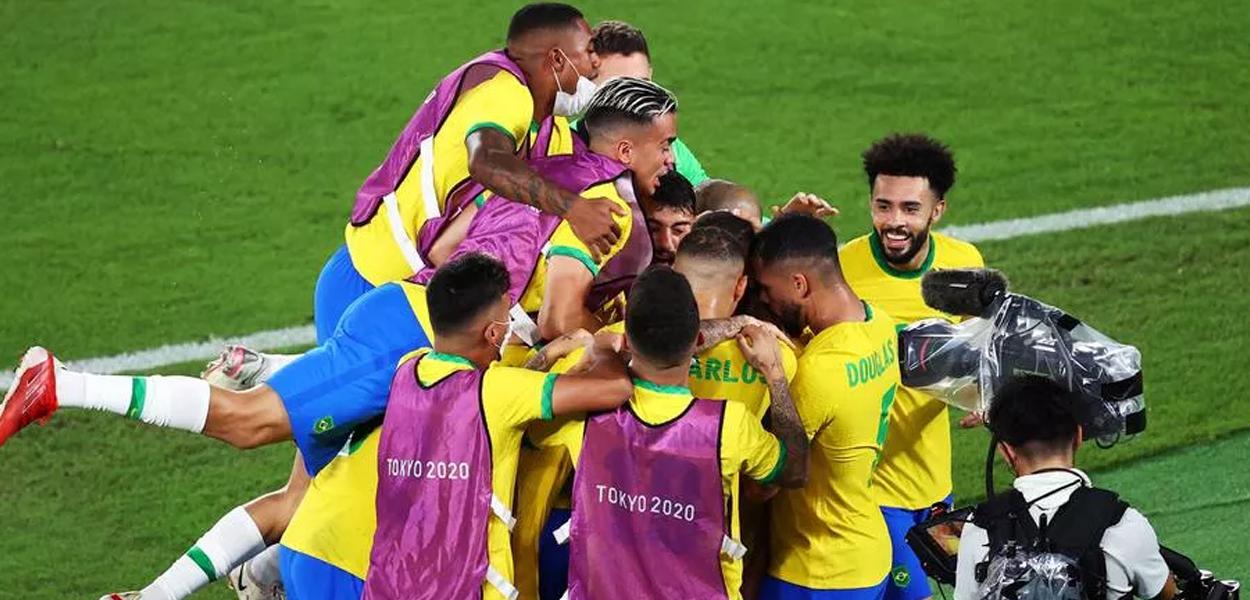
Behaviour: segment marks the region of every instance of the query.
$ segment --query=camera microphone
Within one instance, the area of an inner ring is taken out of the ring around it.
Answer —
[[[1000,271],[986,268],[975,268],[971,269],[955,269],[930,271],[923,276],[921,287],[922,298],[927,305],[935,309],[954,315],[974,317],[987,317],[996,309],[998,301],[1005,295],[1008,289],[1008,280]]]

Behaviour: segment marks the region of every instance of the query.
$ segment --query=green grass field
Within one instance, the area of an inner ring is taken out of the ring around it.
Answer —
[[[325,257],[336,247],[355,190],[437,78],[470,56],[499,44],[514,3],[292,2],[0,2],[0,176],[5,227],[0,232],[0,355],[14,358],[35,342],[75,359],[310,322],[312,283]],[[1085,1],[924,3],[894,0],[874,3],[583,2],[589,19],[625,18],[648,32],[657,78],[681,97],[681,133],[712,174],[744,182],[775,201],[801,189],[833,199],[844,211],[835,224],[845,239],[867,231],[867,199],[857,155],[874,139],[895,130],[925,130],[952,144],[961,167],[946,224],[972,223],[1250,184],[1250,20],[1234,3]],[[1225,577],[1250,578],[1244,540],[1250,538],[1250,472],[1242,462],[1250,448],[1250,408],[1242,394],[1250,270],[1250,209],[1167,218],[982,244],[988,262],[1005,270],[1019,289],[1067,309],[1144,352],[1151,424],[1144,436],[1108,451],[1088,450],[1081,457],[1103,483],[1120,489],[1155,522],[1162,539]],[[85,598],[144,586],[226,510],[285,481],[290,447],[243,453],[186,434],[153,430],[103,415],[65,412],[47,427],[24,433],[0,451],[0,598]],[[976,497],[985,442],[979,431],[956,434],[956,495]],[[219,585],[196,597],[227,598]]]

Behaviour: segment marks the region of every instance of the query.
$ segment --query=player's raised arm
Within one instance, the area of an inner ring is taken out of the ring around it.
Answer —
[[[622,209],[609,202],[584,201],[577,195],[543,178],[514,153],[513,141],[505,134],[492,128],[485,128],[474,132],[466,138],[469,160],[469,173],[471,178],[501,197],[524,203],[546,212],[562,216],[570,225],[574,233],[595,253],[604,253],[620,239],[621,229],[614,221],[614,216],[623,214]]]
[[[763,376],[767,382],[770,395],[769,415],[773,432],[784,444],[786,449],[785,463],[779,476],[774,483],[782,487],[793,488],[804,487],[807,477],[809,440],[790,394],[789,385],[782,362],[780,346],[775,335],[758,326],[746,326],[737,336],[738,344],[745,357]]]

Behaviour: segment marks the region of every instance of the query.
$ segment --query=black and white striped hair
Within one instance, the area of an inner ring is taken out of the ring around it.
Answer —
[[[676,113],[678,104],[676,97],[668,90],[652,81],[630,77],[618,77],[610,80],[599,87],[587,105],[583,119],[587,132],[592,136],[606,128],[625,123],[640,125],[646,125],[668,113]]]

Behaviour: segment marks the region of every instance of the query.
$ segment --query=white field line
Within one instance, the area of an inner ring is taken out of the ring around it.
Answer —
[[[941,230],[944,234],[971,242],[1001,240],[1052,232],[1066,231],[1160,216],[1176,215],[1193,212],[1222,210],[1250,205],[1250,188],[1230,188],[1226,189],[1037,216],[950,227]],[[150,349],[110,356],[71,361],[66,364],[72,369],[101,374],[142,371],[176,363],[210,359],[216,356],[225,344],[239,344],[258,349],[269,349],[314,344],[315,338],[314,327],[307,325],[266,331],[230,338],[210,338],[204,341],[165,345]],[[12,372],[0,373],[0,389],[7,389],[12,382]]]
[[[1136,220],[1158,216],[1176,215],[1193,212],[1222,210],[1250,205],[1250,188],[1230,188],[1192,194],[1057,213],[1026,218],[1004,220],[978,224],[955,226],[943,229],[941,233],[971,242],[1001,240],[1052,232],[1057,232]]]
[[[110,356],[67,361],[65,366],[74,370],[100,374],[110,374],[124,372],[140,372],[162,366],[192,361],[208,360],[217,356],[226,344],[240,344],[256,349],[270,349],[309,345],[315,342],[314,326],[306,325],[259,332],[247,335],[227,338],[212,337],[203,341],[164,345],[154,348]],[[13,372],[0,373],[0,388],[7,389],[12,382]]]

